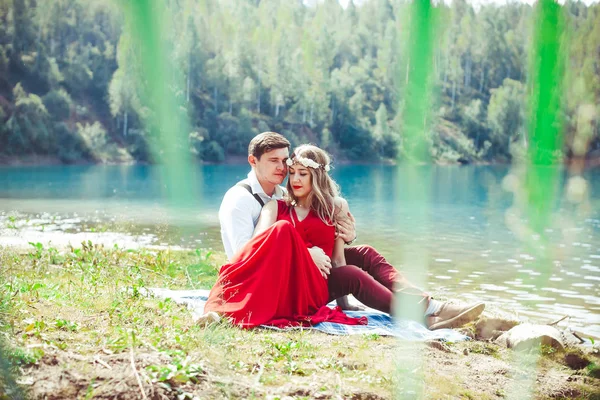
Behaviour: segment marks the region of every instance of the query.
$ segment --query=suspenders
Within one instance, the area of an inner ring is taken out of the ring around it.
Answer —
[[[264,202],[260,197],[258,194],[255,193],[254,194],[249,184],[244,183],[240,182],[235,185],[238,186],[245,188],[249,193],[253,195],[253,196],[258,202],[261,206],[262,207],[264,207]]]

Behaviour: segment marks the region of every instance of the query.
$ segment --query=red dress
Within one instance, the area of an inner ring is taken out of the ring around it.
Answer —
[[[294,209],[289,207],[282,201],[278,201],[278,214],[276,223],[249,241],[233,258],[230,263],[221,267],[218,279],[211,291],[204,312],[214,311],[229,317],[233,323],[245,328],[250,328],[265,324],[281,327],[302,325],[306,326],[326,321],[355,325],[367,323],[365,318],[352,318],[345,315],[338,307],[331,309],[326,306],[329,297],[327,282],[313,261],[307,248],[317,246],[323,249],[327,255],[331,257],[335,239],[335,227],[327,225],[311,210],[305,219],[298,221]]]

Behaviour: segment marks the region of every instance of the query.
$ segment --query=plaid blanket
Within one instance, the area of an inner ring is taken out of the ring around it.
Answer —
[[[314,329],[328,334],[339,335],[374,334],[384,336],[394,336],[404,340],[416,341],[435,340],[454,342],[468,340],[469,338],[452,329],[442,329],[431,331],[418,322],[407,320],[393,320],[389,315],[373,309],[369,309],[365,311],[346,311],[347,315],[355,317],[367,316],[368,325],[349,325],[327,322],[320,323],[308,328],[288,328],[284,329],[263,325],[264,328],[276,330],[309,329]],[[177,303],[187,305],[196,319],[204,314],[204,306],[208,298],[209,290],[172,290],[161,288],[149,288],[147,295],[159,298],[168,298]],[[356,300],[350,297],[350,302],[356,304]],[[328,304],[333,307],[335,303]]]

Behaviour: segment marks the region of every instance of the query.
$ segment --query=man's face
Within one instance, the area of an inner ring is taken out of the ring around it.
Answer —
[[[278,148],[264,153],[259,159],[251,155],[249,157],[249,162],[254,168],[258,179],[261,184],[266,183],[272,185],[280,185],[287,176],[287,166],[286,161],[289,156],[289,152],[288,148]]]

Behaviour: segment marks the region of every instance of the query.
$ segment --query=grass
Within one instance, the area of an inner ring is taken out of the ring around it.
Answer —
[[[412,381],[418,381],[422,398],[500,398],[505,392],[492,375],[488,384],[469,387],[473,368],[479,368],[483,378],[490,368],[477,367],[489,362],[499,363],[506,359],[504,351],[494,344],[475,342],[451,345],[452,354],[428,348],[422,352],[426,360],[407,372],[402,354],[412,354],[404,349],[393,338],[375,335],[337,337],[308,330],[281,332],[263,329],[241,330],[225,322],[204,326],[195,325],[188,310],[170,300],[145,297],[145,288],[166,287],[173,289],[210,288],[216,279],[218,268],[224,261],[224,255],[203,250],[185,251],[124,250],[118,247],[107,248],[86,241],[80,248],[56,249],[32,242],[28,251],[0,248],[0,360],[0,398],[19,398],[15,381],[33,398],[53,396],[68,398],[163,398],[358,398],[380,399],[398,396]],[[593,393],[588,384],[576,393]],[[473,355],[463,355],[463,348],[468,348]],[[598,371],[594,363],[589,370]]]
[[[282,333],[262,330],[241,330],[224,322],[206,327],[195,325],[187,309],[167,299],[155,299],[144,296],[144,289],[151,287],[167,287],[172,289],[211,288],[224,256],[204,251],[131,251],[118,248],[106,248],[86,241],[80,248],[70,248],[63,251],[33,243],[26,253],[0,248],[0,295],[3,300],[0,310],[6,321],[1,330],[10,340],[9,359],[14,371],[47,365],[51,357],[74,354],[85,359],[147,353],[158,354],[158,359],[140,363],[137,369],[144,385],[153,385],[183,398],[201,382],[211,380],[216,397],[245,397],[253,393],[260,397],[287,384],[293,392],[296,380],[309,382],[314,374],[329,377],[318,386],[305,393],[322,392],[372,391],[376,393],[391,392],[390,379],[385,378],[386,368],[377,366],[375,360],[365,363],[354,360],[355,356],[366,356],[372,343],[392,341],[375,335],[340,340],[306,330]],[[89,381],[80,397],[95,397],[101,384],[91,373]]]

